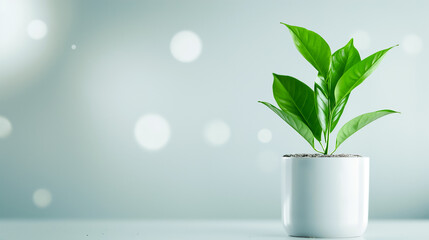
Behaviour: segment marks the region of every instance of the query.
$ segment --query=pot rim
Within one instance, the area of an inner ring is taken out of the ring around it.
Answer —
[[[291,159],[298,159],[302,160],[307,159],[320,159],[327,160],[344,159],[370,159],[369,157],[365,156],[358,156],[340,157],[319,157],[321,156],[313,157],[308,156],[302,157],[288,157],[282,156],[282,160]]]

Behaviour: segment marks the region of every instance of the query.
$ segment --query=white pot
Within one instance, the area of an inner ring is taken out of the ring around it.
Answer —
[[[354,237],[362,235],[366,229],[368,221],[369,170],[369,158],[365,157],[297,157],[283,157],[281,167],[282,175],[282,211],[283,223],[289,235],[293,236],[310,237]]]

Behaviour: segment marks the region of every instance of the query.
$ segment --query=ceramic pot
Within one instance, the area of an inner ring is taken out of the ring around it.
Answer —
[[[303,237],[327,237],[331,238],[340,237],[354,237],[362,235],[367,228],[368,218],[369,176],[369,158],[365,157],[285,157],[281,160],[282,182],[282,215],[284,227],[289,235]]]

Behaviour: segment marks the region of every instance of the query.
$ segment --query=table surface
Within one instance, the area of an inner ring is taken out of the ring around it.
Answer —
[[[300,238],[288,237],[281,224],[280,220],[176,220],[172,221],[158,220],[146,220],[142,221],[138,220],[45,220],[0,220],[0,239],[15,240],[23,239],[28,240],[62,240],[81,239],[90,240],[95,239],[99,240],[116,239],[120,240],[145,239],[155,240],[160,239],[172,239],[176,240],[189,239],[214,239],[218,240],[227,239],[235,240],[246,239],[264,240],[273,239],[298,239]],[[366,234],[358,238],[347,238],[350,239],[383,240],[406,240],[429,239],[429,220],[375,220],[370,222]]]

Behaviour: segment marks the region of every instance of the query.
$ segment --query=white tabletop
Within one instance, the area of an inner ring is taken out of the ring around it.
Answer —
[[[33,220],[0,220],[0,239],[15,240],[62,240],[81,239],[90,240],[94,239],[101,240],[107,239],[130,240],[136,239],[143,240],[172,239],[176,240],[189,239],[214,239],[218,240],[227,239],[235,240],[246,239],[257,239],[262,240],[267,239],[296,239],[298,238],[288,237],[281,224],[280,220],[223,220],[211,221],[205,220],[167,221],[161,220],[151,221],[147,220],[143,221],[137,220],[114,220],[110,221],[88,220],[81,221],[77,220],[51,220],[47,221]],[[429,239],[429,220],[378,220],[376,221],[370,221],[368,229],[365,235],[359,238],[348,238],[351,239],[382,240],[406,240]]]

